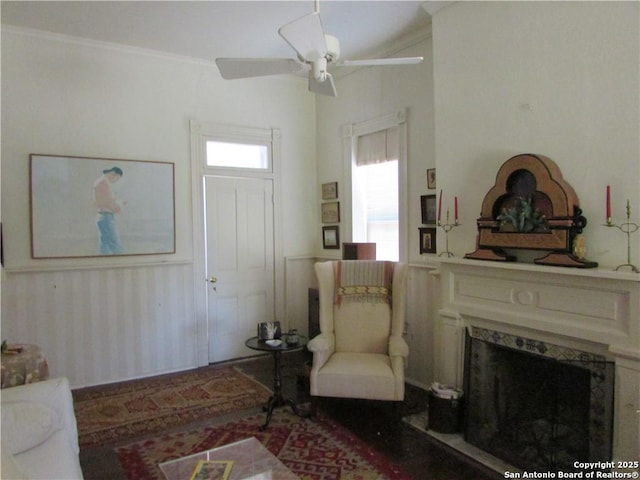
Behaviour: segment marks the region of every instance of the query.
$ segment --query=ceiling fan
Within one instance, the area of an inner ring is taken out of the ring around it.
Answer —
[[[299,18],[281,27],[278,31],[279,35],[297,52],[297,58],[217,58],[215,61],[223,79],[234,79],[283,74],[294,74],[302,72],[308,72],[309,82],[309,91],[319,94],[336,97],[337,93],[332,75],[327,70],[330,65],[342,67],[375,66],[415,64],[423,61],[422,57],[385,58],[381,59],[349,60],[338,61],[340,56],[340,46],[337,38],[324,32],[319,12],[319,0],[316,0],[314,12]]]

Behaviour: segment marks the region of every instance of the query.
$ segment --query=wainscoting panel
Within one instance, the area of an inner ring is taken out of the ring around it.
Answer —
[[[171,264],[169,265],[75,270],[5,273],[2,284],[2,338],[12,343],[36,343],[47,353],[51,376],[67,376],[73,387],[101,384],[191,368],[196,366],[196,321],[194,311],[194,282],[191,264]]]
[[[1,337],[12,343],[36,343],[46,352],[52,376],[66,376],[75,388],[155,375],[197,367],[198,334],[194,295],[194,276],[191,263],[164,265],[26,272],[5,272],[2,281],[2,320]],[[411,265],[409,270],[406,338],[410,347],[407,380],[418,385],[429,385],[433,380],[434,299],[439,298],[437,277],[433,275],[434,266]],[[306,336],[308,324],[308,287],[317,287],[313,264],[327,259],[306,256],[285,258],[285,328],[296,328]]]
[[[407,281],[407,310],[405,336],[410,351],[406,373],[406,378],[410,383],[427,388],[435,380],[434,361],[434,321],[437,310],[437,303],[439,296],[439,280],[434,274],[436,266],[430,265],[410,264]]]
[[[317,287],[317,282],[314,269],[314,264],[318,261],[322,261],[315,257],[309,256],[303,256],[299,257],[285,257],[285,287],[286,291],[285,306],[285,320],[284,325],[286,329],[296,328],[300,334],[308,336],[308,288],[313,288]]]

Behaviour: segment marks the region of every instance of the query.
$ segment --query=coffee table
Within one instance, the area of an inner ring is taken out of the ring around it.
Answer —
[[[265,423],[260,430],[265,430],[271,420],[274,408],[286,405],[290,406],[296,415],[307,418],[311,416],[307,413],[299,410],[296,404],[293,400],[285,398],[282,392],[281,365],[280,361],[282,353],[290,352],[299,350],[305,347],[308,342],[308,338],[298,334],[298,342],[291,344],[286,341],[287,334],[284,334],[280,345],[275,346],[269,345],[266,341],[262,340],[257,337],[251,337],[245,341],[245,346],[254,350],[272,353],[274,360],[274,392],[267,404],[262,408],[267,414]]]
[[[189,480],[200,460],[233,461],[228,480],[298,480],[298,477],[283,464],[266,448],[254,437],[181,458],[161,463],[159,467],[167,480]]]

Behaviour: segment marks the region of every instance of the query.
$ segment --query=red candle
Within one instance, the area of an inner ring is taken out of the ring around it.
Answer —
[[[442,200],[442,190],[440,190],[438,206],[438,213],[437,218],[438,224],[441,220],[441,216]]]
[[[607,220],[611,218],[611,204],[610,191],[610,187],[611,186],[607,185],[606,190],[606,218]]]
[[[456,195],[454,198],[454,219],[457,224],[458,221],[458,198]]]

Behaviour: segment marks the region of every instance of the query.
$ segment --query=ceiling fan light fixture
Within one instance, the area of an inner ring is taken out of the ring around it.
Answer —
[[[329,34],[325,34],[326,49],[326,53],[325,57],[329,63],[335,62],[339,59],[340,55],[340,49],[339,40],[335,37]]]
[[[320,82],[324,82],[327,78],[327,62],[326,58],[321,58],[313,62],[313,75],[316,80]]]

